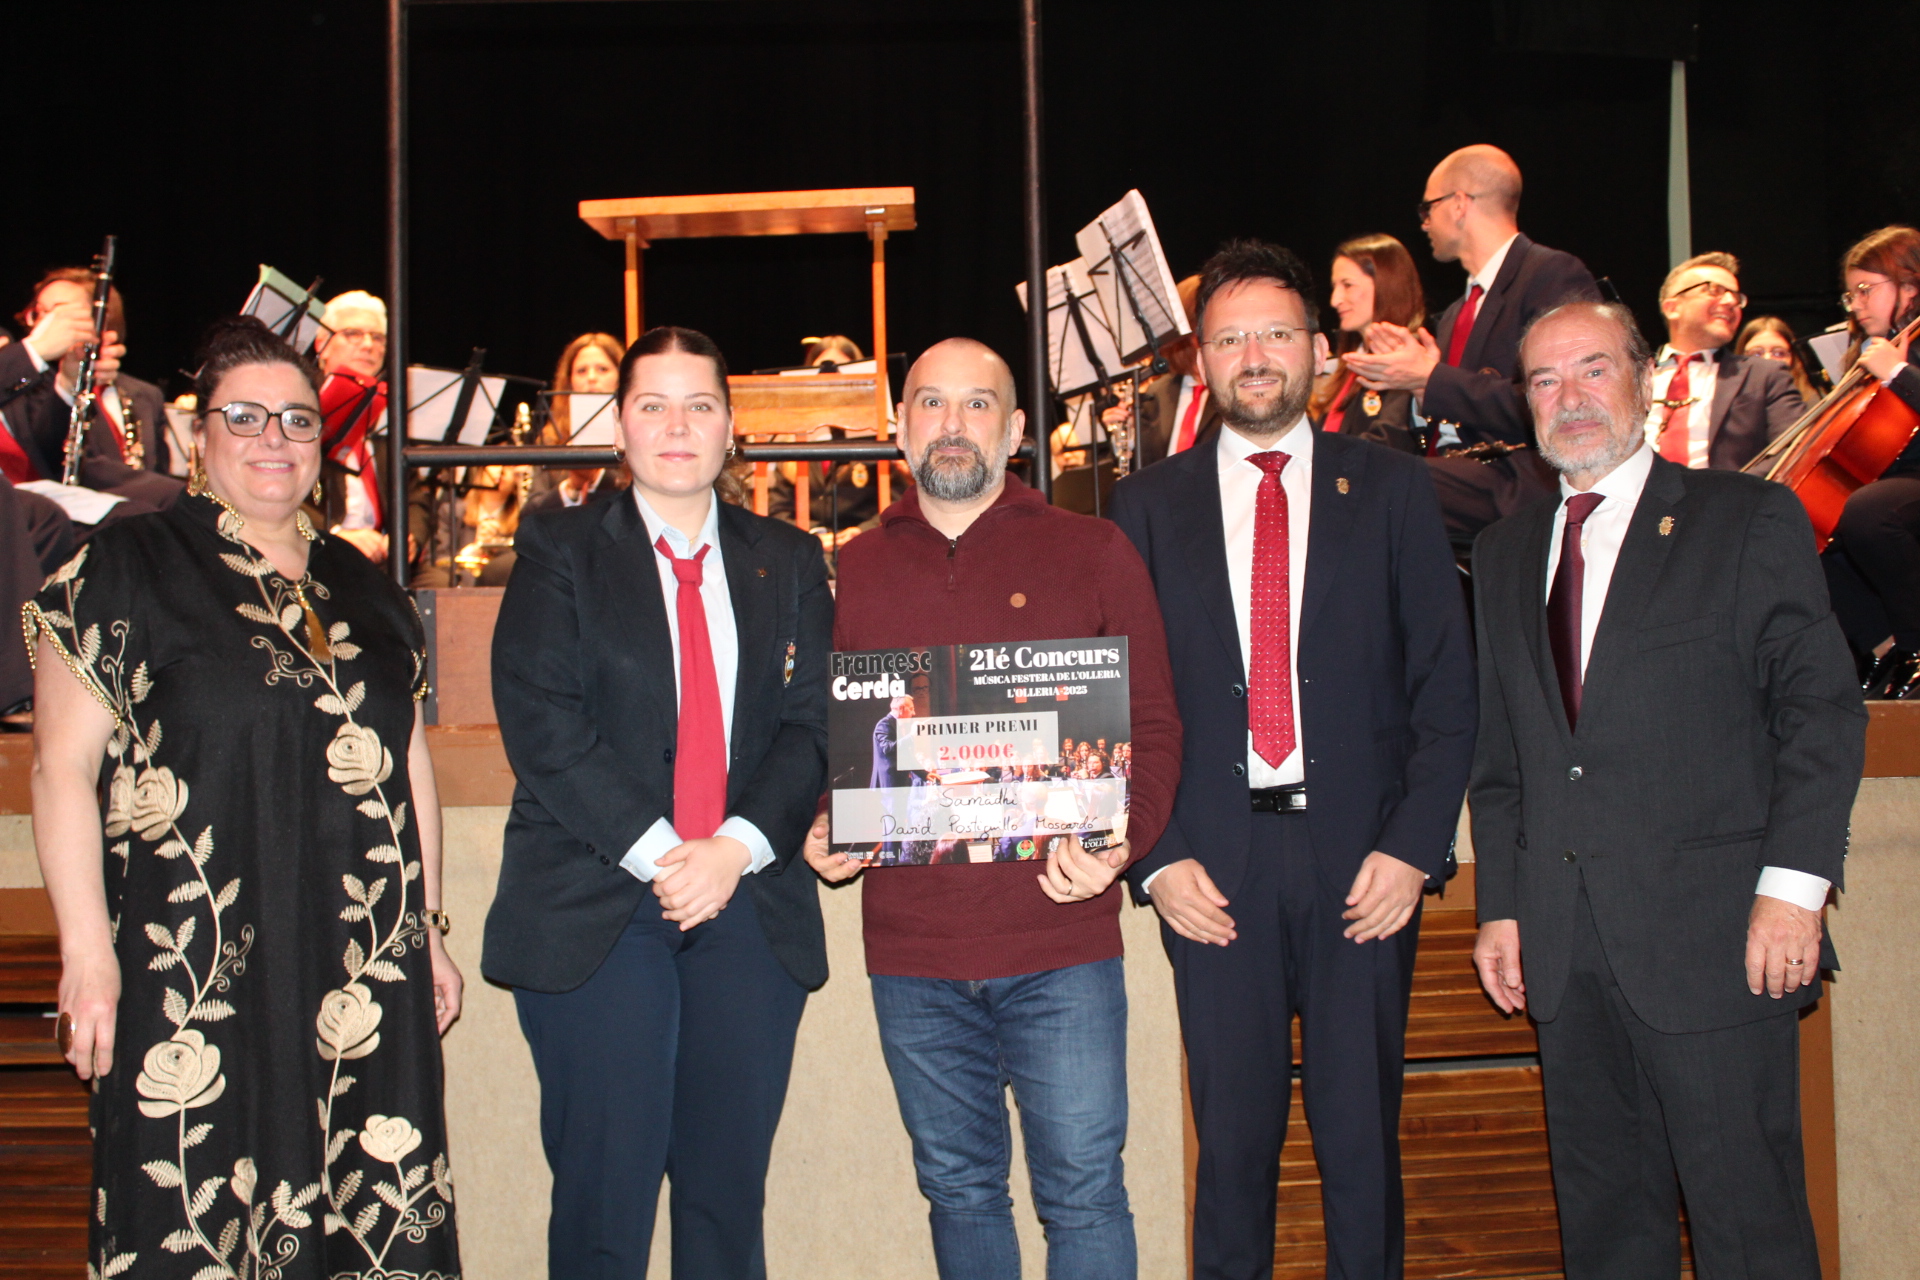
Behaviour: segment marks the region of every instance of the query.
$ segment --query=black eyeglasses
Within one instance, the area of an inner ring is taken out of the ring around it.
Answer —
[[[1455,196],[1461,196],[1468,199],[1476,199],[1478,193],[1467,193],[1454,190],[1439,196],[1419,201],[1416,206],[1416,219],[1419,224],[1423,225],[1428,221],[1433,207],[1438,204]]]
[[[279,418],[282,435],[291,442],[310,442],[320,438],[325,419],[317,408],[294,406],[278,411],[269,411],[264,405],[250,402],[231,402],[226,405],[210,409],[207,415],[218,415],[224,418],[229,432],[237,436],[254,437],[261,435],[271,419]]]
[[[1702,292],[1712,301],[1717,301],[1723,297],[1729,297],[1736,308],[1745,309],[1749,300],[1746,294],[1714,281],[1701,281],[1686,288],[1675,291],[1670,297],[1680,297],[1691,293]]]

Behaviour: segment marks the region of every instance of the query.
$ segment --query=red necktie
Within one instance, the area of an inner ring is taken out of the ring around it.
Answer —
[[[1682,404],[1677,407],[1669,407],[1659,438],[1659,452],[1661,456],[1682,466],[1690,465],[1690,406]],[[1665,399],[1671,405],[1688,400],[1690,393],[1690,372],[1693,356],[1680,356],[1680,362],[1669,383]]]
[[[1550,646],[1570,730],[1576,728],[1581,705],[1583,682],[1581,648],[1585,559],[1580,540],[1584,524],[1603,496],[1586,492],[1568,497],[1561,552],[1549,596],[1547,610]]]
[[[1459,367],[1466,343],[1476,319],[1480,299],[1483,293],[1481,285],[1476,282],[1472,286],[1453,327],[1450,337],[1446,362],[1449,366]]]
[[[703,546],[692,559],[676,558],[663,534],[654,545],[670,561],[678,583],[676,602],[680,659],[679,710],[674,765],[673,826],[683,840],[711,838],[725,817],[727,774],[726,740],[720,696],[701,588],[704,558],[711,546]]]
[[[17,484],[41,479],[30,459],[15,438],[6,424],[0,422],[0,473],[4,473],[8,480]]]
[[[1293,752],[1296,744],[1291,685],[1290,594],[1290,556],[1287,500],[1280,475],[1290,456],[1280,451],[1251,454],[1249,460],[1265,472],[1257,489],[1251,609],[1252,660],[1249,675],[1250,721],[1254,750],[1269,766],[1277,767]]]
[[[1197,381],[1193,388],[1190,400],[1179,427],[1174,445],[1169,454],[1182,452],[1191,447],[1193,443],[1200,406],[1205,394],[1205,387]]]

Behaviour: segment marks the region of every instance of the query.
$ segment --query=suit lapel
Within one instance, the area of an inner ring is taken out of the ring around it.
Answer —
[[[778,586],[777,567],[766,563],[759,547],[761,530],[745,511],[725,503],[720,508],[719,535],[734,617],[738,652],[731,741],[740,743],[744,718],[755,705],[755,686],[766,674],[763,657],[772,652],[777,639],[773,634]]]
[[[1721,433],[1733,402],[1739,393],[1747,373],[1746,361],[1734,357],[1723,348],[1715,354],[1716,370],[1714,399],[1710,407],[1709,430],[1709,457]]]
[[[1514,518],[1528,521],[1520,555],[1528,571],[1513,578],[1522,594],[1517,606],[1519,615],[1527,620],[1527,648],[1544,698],[1549,706],[1551,718],[1564,737],[1571,735],[1558,682],[1546,617],[1546,603],[1549,586],[1547,571],[1553,529],[1560,516],[1561,504],[1557,500],[1540,502]]]
[[[1309,519],[1307,564],[1302,596],[1300,631],[1303,637],[1329,593],[1350,539],[1360,501],[1356,493],[1364,483],[1368,451],[1342,436],[1322,432],[1315,438]],[[1312,430],[1308,422],[1303,429]]]
[[[1189,569],[1192,586],[1234,666],[1240,668],[1243,662],[1228,574],[1219,484],[1217,446],[1209,442],[1204,448],[1199,444],[1161,465],[1176,467],[1179,479],[1175,497],[1181,548]]]
[[[600,527],[608,541],[595,549],[593,571],[595,588],[608,602],[619,628],[612,642],[630,647],[642,676],[640,684],[648,692],[670,733],[677,724],[677,696],[672,644],[655,551],[646,537],[646,528],[631,494],[624,494],[609,503]],[[593,642],[583,635],[582,643]]]
[[[1522,233],[1512,242],[1492,287],[1483,298],[1462,354],[1461,367],[1471,370],[1480,367],[1488,337],[1507,305],[1509,295],[1524,265],[1531,241]]]
[[[1595,703],[1595,694],[1609,688],[1615,680],[1632,678],[1631,653],[1633,634],[1648,607],[1676,537],[1675,524],[1662,522],[1674,516],[1685,495],[1686,469],[1656,456],[1619,553],[1588,660],[1582,696],[1582,724],[1586,723],[1586,710]]]

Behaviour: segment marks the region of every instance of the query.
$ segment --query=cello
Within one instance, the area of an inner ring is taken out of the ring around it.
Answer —
[[[1817,552],[1828,547],[1847,499],[1858,489],[1879,479],[1920,429],[1920,415],[1857,362],[1822,400],[1742,469],[1789,486],[1801,500],[1813,524]],[[1888,340],[1904,348],[1920,331],[1918,316]]]

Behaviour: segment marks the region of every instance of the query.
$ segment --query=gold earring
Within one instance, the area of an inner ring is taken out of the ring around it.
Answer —
[[[186,492],[193,496],[202,496],[209,492],[207,476],[203,465],[200,460],[196,457],[189,477]]]
[[[312,492],[312,502],[317,507],[324,505],[324,492],[321,480],[316,478]]]
[[[725,458],[730,461],[735,457],[738,451],[737,437],[730,436],[725,454]]]

